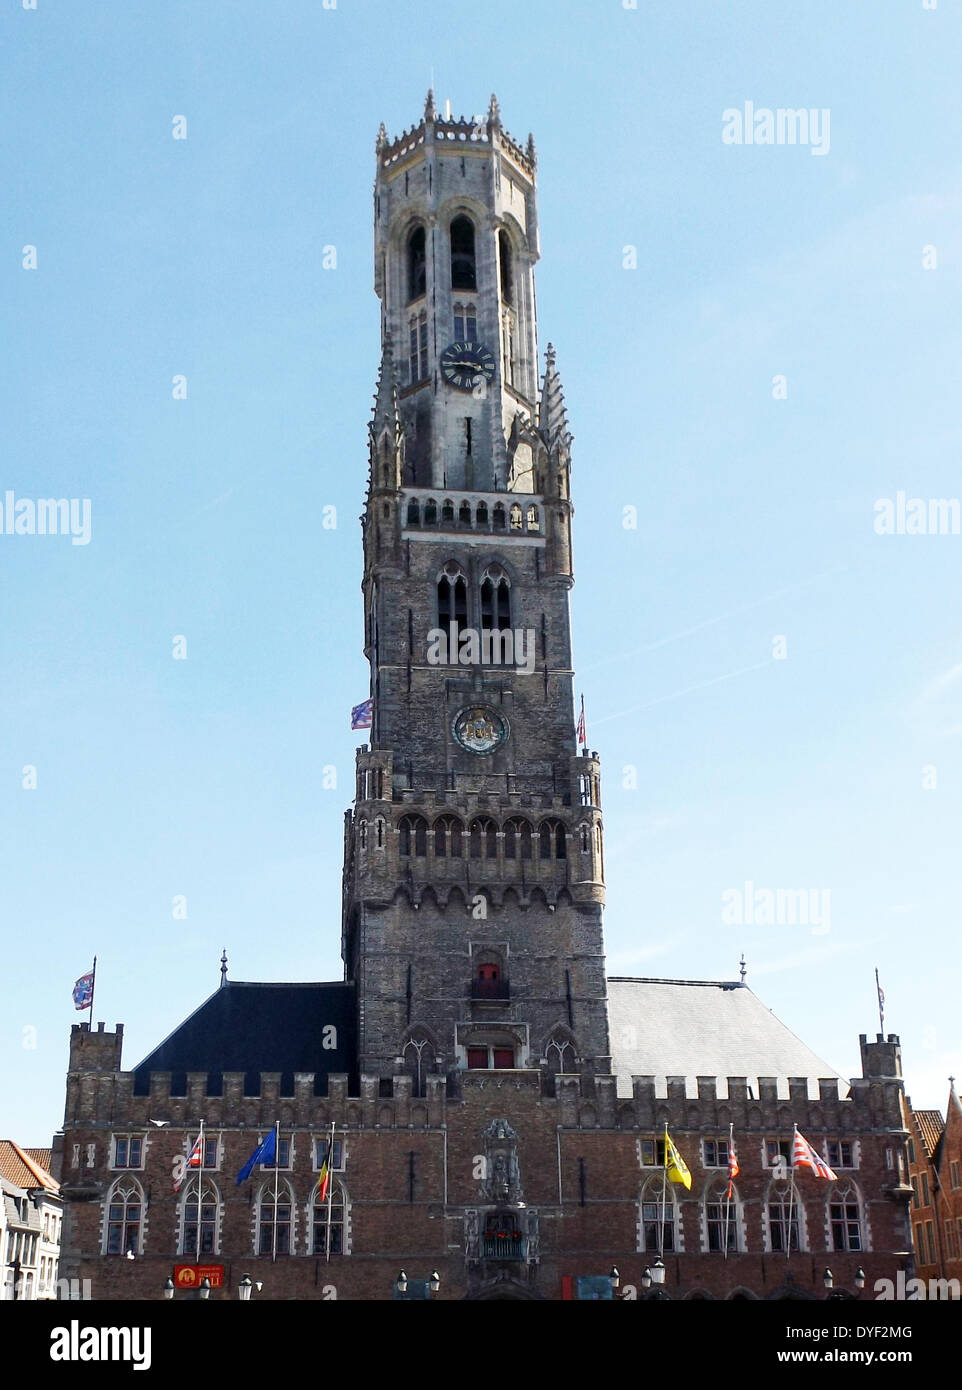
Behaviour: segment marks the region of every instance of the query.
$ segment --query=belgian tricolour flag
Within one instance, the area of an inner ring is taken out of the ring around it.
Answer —
[[[330,1182],[330,1166],[332,1151],[332,1140],[328,1139],[324,1155],[319,1171],[316,1189],[318,1197],[321,1202],[326,1201]]]

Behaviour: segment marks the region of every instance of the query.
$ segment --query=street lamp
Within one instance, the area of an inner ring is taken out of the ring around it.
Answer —
[[[238,1288],[238,1296],[241,1301],[249,1301],[251,1298],[253,1283],[249,1274],[245,1273],[239,1283]]]
[[[437,1270],[433,1271],[429,1277],[429,1289],[432,1294],[437,1294],[439,1291],[441,1279]]]
[[[172,1300],[174,1296],[174,1289],[175,1287],[172,1279],[169,1275],[163,1286],[163,1296],[165,1300]]]
[[[646,1291],[650,1289],[652,1284],[652,1272],[650,1268],[646,1266],[641,1277],[641,1282],[643,1287]]]
[[[402,1269],[399,1273],[396,1280],[396,1288],[398,1293],[403,1296],[407,1292],[408,1282],[406,1272]]]
[[[826,1266],[823,1276],[823,1283],[826,1290],[831,1290],[834,1285],[834,1278],[832,1270]]]
[[[652,1282],[657,1288],[664,1284],[666,1271],[665,1266],[660,1256],[652,1268],[651,1273]]]
[[[863,1268],[860,1265],[854,1276],[854,1284],[857,1291],[861,1292],[864,1288],[866,1281],[866,1276]]]
[[[199,1290],[199,1298],[202,1300],[207,1300],[210,1298],[211,1286],[209,1278],[205,1276],[200,1285]]]

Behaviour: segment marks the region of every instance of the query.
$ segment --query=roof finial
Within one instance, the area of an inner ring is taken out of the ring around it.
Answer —
[[[227,979],[228,959],[226,951],[226,947],[224,947],[220,961],[220,972],[221,976],[220,987],[227,986]]]
[[[545,356],[546,366],[549,368],[554,368],[556,361],[556,351],[552,343],[549,342],[546,347]]]
[[[526,151],[526,156],[530,163],[534,168],[537,164],[537,158],[533,134],[529,133],[527,138]]]
[[[487,114],[487,120],[489,125],[497,129],[501,129],[501,117],[499,104],[496,94],[492,93]]]
[[[426,122],[435,122],[437,113],[436,111],[433,87],[428,89],[423,118]]]
[[[744,952],[742,951],[740,961],[740,978],[742,983],[744,983],[747,973],[747,966]]]
[[[388,142],[387,131],[384,122],[380,122],[376,143],[376,149],[378,152],[384,148]]]

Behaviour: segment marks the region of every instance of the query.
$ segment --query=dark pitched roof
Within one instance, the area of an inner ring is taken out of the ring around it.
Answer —
[[[152,1071],[172,1072],[172,1094],[185,1094],[187,1072],[208,1073],[208,1094],[219,1094],[223,1072],[245,1072],[245,1093],[258,1095],[260,1072],[282,1073],[281,1094],[293,1095],[293,1073],[315,1073],[315,1089],[324,1093],[324,1078],[331,1072],[353,1075],[357,1068],[354,985],[347,983],[251,983],[230,981],[217,990],[134,1069],[135,1094],[149,1094],[149,1076]]]

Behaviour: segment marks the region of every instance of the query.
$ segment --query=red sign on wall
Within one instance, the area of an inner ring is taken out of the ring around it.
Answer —
[[[219,1265],[178,1265],[174,1267],[173,1280],[175,1287],[179,1289],[197,1289],[205,1277],[209,1280],[211,1289],[223,1288],[224,1280],[224,1267]]]

